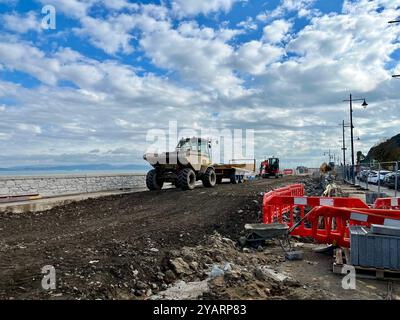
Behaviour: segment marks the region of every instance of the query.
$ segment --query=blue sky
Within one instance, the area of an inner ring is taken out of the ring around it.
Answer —
[[[299,165],[317,166],[324,158],[323,154],[328,148],[340,155],[340,121],[348,119],[347,105],[342,102],[350,93],[368,98],[369,108],[355,110],[356,135],[361,137],[355,148],[365,152],[378,141],[398,133],[399,123],[400,81],[392,78],[391,73],[400,73],[399,25],[388,25],[387,21],[400,16],[400,0],[355,1],[318,0],[275,0],[271,1],[215,0],[204,1],[194,0],[135,1],[119,0],[71,0],[37,1],[0,0],[0,147],[8,152],[0,157],[0,166],[93,163],[142,163],[142,155],[148,147],[147,134],[152,129],[167,129],[170,121],[177,121],[179,128],[255,129],[255,156],[277,155],[288,168]],[[48,31],[42,27],[42,7],[52,5],[55,10],[56,28]]]

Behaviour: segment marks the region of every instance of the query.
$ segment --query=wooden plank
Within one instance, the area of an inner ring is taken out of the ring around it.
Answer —
[[[379,269],[366,267],[354,266],[347,264],[341,264],[333,263],[333,273],[338,274],[344,274],[342,271],[344,267],[354,267],[356,271],[356,277],[362,279],[385,280],[396,281],[400,281],[400,270],[393,270]]]

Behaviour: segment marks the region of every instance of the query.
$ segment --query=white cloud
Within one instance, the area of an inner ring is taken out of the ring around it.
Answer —
[[[40,81],[40,85],[30,88],[0,79],[0,101],[11,101],[10,105],[1,106],[0,138],[10,152],[0,162],[48,161],[63,162],[102,161],[141,162],[141,154],[146,149],[145,133],[149,128],[165,128],[169,120],[177,120],[180,125],[199,127],[255,128],[257,157],[272,154],[279,156],[284,162],[309,164],[312,157],[321,154],[321,145],[339,149],[340,128],[336,125],[348,116],[348,105],[341,102],[350,92],[367,97],[370,105],[366,110],[355,109],[356,135],[363,135],[360,147],[367,148],[381,132],[388,136],[398,131],[400,81],[390,77],[392,71],[385,68],[388,61],[400,74],[400,63],[390,60],[390,55],[398,46],[398,26],[388,26],[387,21],[399,15],[392,2],[386,0],[345,2],[343,14],[317,15],[308,1],[281,1],[281,12],[293,11],[302,16],[308,10],[308,17],[312,17],[307,26],[291,34],[293,20],[280,19],[276,10],[274,19],[266,13],[268,23],[263,34],[254,39],[239,37],[254,20],[246,19],[239,29],[202,25],[194,20],[173,20],[170,9],[163,5],[143,5],[130,7],[128,2],[115,0],[102,5],[113,9],[104,18],[91,9],[95,1],[57,1],[56,9],[76,19],[79,25],[80,41],[87,41],[111,55],[107,60],[96,60],[69,48],[43,49],[43,42],[34,43],[20,40],[19,36],[0,35],[0,65],[8,71],[16,70],[27,73]],[[137,70],[144,66],[129,57],[118,58],[117,53],[129,53],[134,50],[146,56],[154,66],[165,70],[164,77]],[[229,10],[233,2],[226,7],[198,1],[185,16]],[[60,86],[62,79],[74,86]],[[281,133],[270,140],[271,131]],[[386,3],[385,9],[376,11],[377,7]]]
[[[79,35],[89,37],[90,41],[94,46],[102,49],[109,54],[114,54],[120,51],[127,54],[133,52],[133,47],[129,44],[133,37],[129,32],[133,27],[133,21],[131,16],[124,14],[122,14],[116,17],[112,17],[107,20],[98,19],[87,16],[81,19],[82,28],[75,29],[75,32]]]
[[[17,32],[18,33],[25,33],[31,30],[34,30],[38,32],[41,31],[41,27],[40,22],[37,17],[35,12],[31,11],[24,14],[19,14],[15,12],[11,14],[6,14],[0,15],[0,20],[3,24],[8,30]]]
[[[393,13],[396,17],[398,14],[398,9],[400,5],[400,0],[377,0],[373,1],[365,0],[359,0],[355,2],[354,1],[344,0],[342,13],[355,15],[360,14],[364,14],[367,12],[371,12],[375,11],[379,8],[384,8],[387,14]]]
[[[139,9],[139,5],[137,3],[133,3],[129,2],[126,0],[101,0],[102,4],[106,7],[117,11],[123,9],[135,10]]]
[[[219,11],[228,12],[232,6],[237,0],[210,0],[206,1],[190,0],[172,0],[172,8],[176,15],[181,16],[194,16],[198,14],[203,14],[205,15],[211,12],[215,12]]]
[[[52,0],[51,3],[55,8],[56,9],[56,13],[60,13],[61,12],[68,16],[70,16],[76,18],[84,17],[86,16],[88,11],[93,4],[97,2],[97,0]],[[42,5],[48,5],[50,1],[46,0],[38,0],[40,1]]]
[[[284,54],[284,49],[277,47],[254,40],[249,42],[245,43],[238,49],[236,53],[234,65],[240,70],[252,74],[261,74],[265,72],[268,65],[279,60]]]
[[[4,67],[10,70],[17,70],[25,72],[35,77],[44,83],[51,85],[55,85],[57,83],[57,79],[56,75],[60,67],[59,62],[53,59],[46,58],[44,53],[38,49],[26,43],[22,43],[2,41],[0,40],[0,61],[4,66]]]
[[[40,127],[41,126],[31,124],[23,123],[17,123],[16,126],[17,129],[22,131],[26,131],[32,134],[40,134],[42,131]]]
[[[231,95],[235,96],[243,94],[244,92],[240,85],[242,81],[234,75],[228,64],[233,56],[234,50],[231,46],[226,43],[225,36],[221,40],[220,35],[225,33],[217,32],[203,28],[199,28],[196,24],[190,23],[183,23],[177,30],[169,29],[145,34],[140,41],[140,45],[156,66],[176,71],[187,81],[193,85],[202,89],[214,91],[227,96]]]
[[[158,30],[165,30],[170,28],[170,24],[168,20],[168,10],[164,7],[151,4],[135,6],[135,13],[125,14],[127,13],[121,13],[110,15],[105,18],[94,18],[90,16],[84,16],[80,18],[81,27],[74,28],[74,32],[81,37],[88,37],[91,44],[111,55],[121,52],[125,54],[130,54],[134,49],[131,42],[135,37],[133,33],[136,29],[146,32],[152,32]]]
[[[263,32],[263,40],[272,43],[277,43],[282,41],[286,36],[290,29],[292,25],[292,23],[282,19],[278,20],[274,20],[271,24],[264,27]]]
[[[280,4],[273,10],[269,11],[262,12],[257,15],[257,20],[265,22],[271,20],[284,17],[286,13],[291,12],[297,12],[298,17],[303,18],[303,17],[310,18],[319,15],[319,11],[315,9],[311,9],[311,7],[317,0],[281,0]]]
[[[239,27],[241,27],[245,29],[246,30],[257,30],[258,28],[258,27],[257,23],[255,23],[252,17],[247,17],[246,20],[242,21],[236,25]]]

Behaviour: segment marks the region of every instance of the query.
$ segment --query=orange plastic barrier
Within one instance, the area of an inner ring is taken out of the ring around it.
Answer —
[[[377,209],[400,209],[400,198],[379,198],[375,201],[374,206],[374,208]]]
[[[317,241],[321,243],[329,243],[336,244],[343,247],[350,247],[349,231],[348,228],[351,225],[357,225],[370,226],[371,224],[390,225],[395,225],[400,227],[400,210],[367,209],[357,208],[350,208],[322,206],[312,209],[307,217],[311,224],[312,228],[311,236]],[[321,221],[323,221],[323,227],[320,229]]]
[[[332,243],[346,247],[350,246],[348,229],[349,225],[361,225],[370,226],[371,223],[378,224],[400,225],[400,210],[393,210],[394,206],[382,209],[382,207],[372,209],[359,198],[323,197],[308,197],[304,196],[304,186],[300,185],[292,185],[287,187],[274,190],[265,194],[263,200],[263,223],[271,223],[275,222],[286,223],[290,228],[297,223],[299,224],[290,234],[307,237],[312,237],[317,241],[323,243]],[[378,199],[375,204],[381,206],[388,205],[388,199]],[[389,199],[389,204],[393,205],[394,201]],[[310,210],[306,216],[306,210]]]
[[[287,211],[291,207],[285,206],[278,208],[274,208],[269,205],[269,201],[275,197],[280,196],[304,196],[304,184],[293,184],[288,186],[272,190],[264,194],[263,201],[263,223],[271,223],[271,221],[266,214],[266,209],[267,207],[271,209],[271,215],[275,216],[279,215],[279,212]]]

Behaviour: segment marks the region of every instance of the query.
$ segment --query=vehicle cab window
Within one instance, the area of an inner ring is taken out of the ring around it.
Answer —
[[[201,154],[207,155],[209,154],[208,143],[207,141],[203,140],[200,143],[200,150]]]

